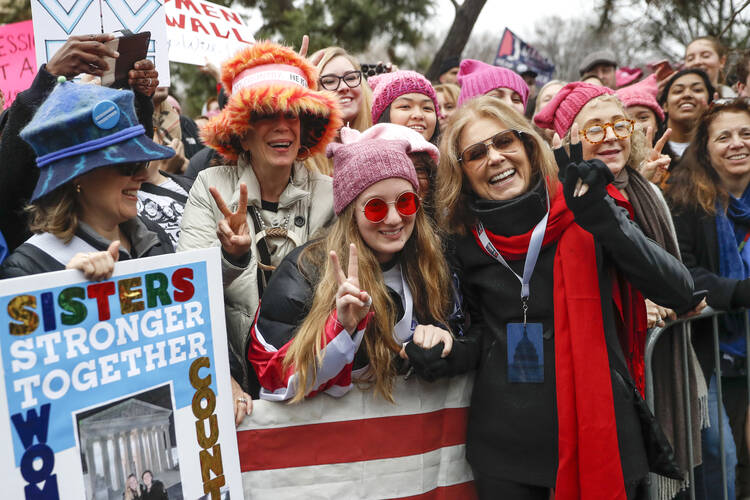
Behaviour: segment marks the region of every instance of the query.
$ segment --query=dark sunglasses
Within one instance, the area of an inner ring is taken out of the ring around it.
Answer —
[[[489,147],[491,146],[497,151],[501,153],[509,153],[517,151],[524,133],[513,129],[509,129],[498,133],[486,140],[469,146],[462,151],[458,158],[459,162],[465,165],[477,165],[485,160],[489,153]]]
[[[411,191],[407,191],[400,194],[395,201],[387,202],[381,198],[375,197],[368,200],[364,205],[362,211],[366,219],[373,223],[378,223],[384,221],[388,214],[389,205],[394,205],[398,213],[404,217],[410,217],[416,214],[420,207],[420,200],[417,194]]]
[[[150,162],[133,162],[131,163],[125,163],[112,165],[112,167],[116,169],[119,175],[131,177],[137,173],[142,169],[148,169]]]

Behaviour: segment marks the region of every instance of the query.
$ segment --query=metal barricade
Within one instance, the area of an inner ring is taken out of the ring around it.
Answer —
[[[682,343],[681,356],[684,376],[685,418],[687,423],[692,421],[691,408],[689,403],[691,389],[688,374],[688,344],[691,332],[692,323],[697,320],[711,318],[713,340],[718,409],[718,424],[720,447],[720,456],[722,476],[722,496],[718,497],[711,493],[711,498],[721,498],[729,500],[726,481],[727,471],[725,453],[723,419],[723,398],[721,374],[721,357],[719,347],[719,330],[718,317],[727,312],[714,310],[707,306],[699,315],[667,322],[664,327],[655,327],[650,330],[647,337],[645,353],[645,399],[652,413],[655,409],[654,400],[654,384],[652,372],[652,366],[654,351],[658,341],[667,330],[672,328],[681,333]],[[687,448],[689,460],[688,472],[690,481],[689,494],[691,500],[695,500],[695,484],[693,454],[694,444],[692,440],[692,432],[687,432]],[[746,342],[750,346],[750,320],[747,314],[744,316]],[[656,490],[655,481],[652,481],[650,495],[652,499],[656,497]],[[750,401],[750,370],[746,370],[749,394]],[[711,425],[715,424],[712,419]]]

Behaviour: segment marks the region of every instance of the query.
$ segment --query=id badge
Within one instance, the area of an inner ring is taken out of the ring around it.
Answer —
[[[508,376],[510,383],[544,383],[543,335],[543,325],[539,323],[507,323]]]

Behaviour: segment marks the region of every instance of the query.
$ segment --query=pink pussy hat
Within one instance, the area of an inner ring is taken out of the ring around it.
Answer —
[[[457,104],[459,107],[465,102],[472,98],[483,95],[496,88],[508,88],[520,94],[525,109],[529,94],[529,87],[520,76],[511,70],[504,68],[487,64],[478,60],[466,59],[461,62],[457,77],[461,90]]]
[[[363,132],[347,127],[343,127],[340,132],[341,142],[344,144],[375,139],[394,140],[406,140],[410,145],[410,153],[418,153],[423,152],[429,154],[435,164],[439,163],[439,159],[440,155],[439,150],[435,145],[428,141],[419,133],[407,127],[400,125],[388,123],[380,123],[369,128]]]
[[[553,99],[548,102],[533,118],[535,124],[541,128],[554,130],[562,139],[570,128],[581,109],[591,100],[602,95],[611,95],[615,92],[610,88],[584,82],[573,82],[564,86]]]
[[[368,78],[368,83],[373,90],[372,117],[373,123],[377,123],[381,116],[388,106],[400,96],[411,93],[419,93],[428,97],[433,101],[438,118],[443,118],[440,112],[435,90],[429,81],[422,75],[414,71],[406,70],[399,70],[392,72],[373,76]]]
[[[629,86],[617,90],[616,94],[623,103],[626,109],[632,106],[643,106],[649,108],[656,115],[660,122],[664,122],[665,116],[664,111],[658,103],[655,97],[637,86]]]

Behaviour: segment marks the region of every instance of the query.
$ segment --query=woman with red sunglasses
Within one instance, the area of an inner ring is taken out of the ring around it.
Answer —
[[[292,251],[281,263],[268,285],[251,331],[248,356],[261,384],[260,398],[298,401],[322,392],[335,396],[345,395],[355,381],[369,382],[381,396],[390,400],[395,376],[405,365],[399,356],[405,343],[415,339],[426,348],[449,349],[453,338],[448,325],[453,303],[451,279],[439,239],[420,205],[417,174],[408,154],[410,147],[406,140],[364,139],[347,144],[334,143],[327,146],[334,163],[334,209],[338,217],[326,236]]]
[[[570,155],[559,149],[560,181],[552,152],[521,114],[494,97],[474,98],[457,111],[441,144],[437,199],[443,201],[442,224],[454,236],[452,257],[471,322],[465,336],[455,339],[447,357],[425,363],[431,375],[448,375],[477,370],[469,413],[466,452],[473,471],[479,498],[548,499],[553,488],[556,499],[643,498],[643,482],[649,471],[645,434],[652,428],[642,428],[637,403],[642,403],[632,377],[642,380],[643,366],[631,362],[639,357],[632,342],[645,327],[645,309],[641,293],[680,309],[690,304],[693,287],[689,273],[681,263],[644,235],[608,193],[612,174],[601,161],[584,162],[577,134],[573,136]],[[423,365],[410,356],[418,375]],[[407,355],[416,348],[406,345]]]

